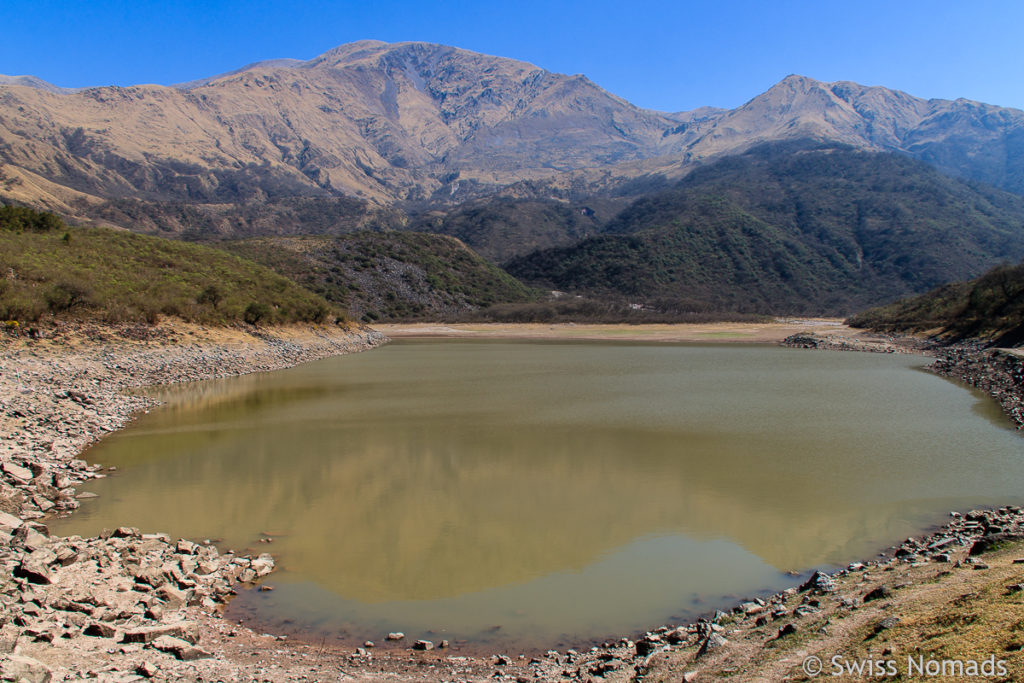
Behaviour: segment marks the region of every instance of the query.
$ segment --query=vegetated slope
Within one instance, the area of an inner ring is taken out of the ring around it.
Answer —
[[[847,322],[852,326],[887,332],[907,333],[930,332],[958,340],[973,338],[992,339],[997,345],[1012,346],[1024,343],[1024,262],[1019,265],[999,265],[974,280],[943,285],[925,294],[861,312],[851,317]]]
[[[599,233],[604,222],[628,202],[596,198],[589,202],[572,204],[549,200],[516,199],[500,197],[469,202],[446,211],[435,209],[417,217],[408,224],[411,229],[449,235],[457,238],[485,257],[497,263],[546,247],[570,245],[585,237]]]
[[[104,228],[83,228],[68,226],[55,216],[20,207],[0,205],[0,320],[33,323],[47,316],[99,318],[109,322],[154,322],[159,315],[173,315],[204,323],[221,324],[243,321],[252,323],[335,322],[341,312],[323,299],[267,268],[213,248]]]
[[[378,320],[441,318],[468,312],[500,303],[525,302],[537,299],[540,293],[527,287],[452,237],[412,232],[372,232],[364,231],[336,237],[271,237],[224,244],[224,248],[264,264],[290,277],[366,322]]]
[[[943,175],[927,165],[899,155],[875,153],[800,141],[765,145],[740,156],[727,158],[696,170],[673,189],[639,199],[604,227],[608,233],[567,248],[542,250],[508,263],[507,270],[524,281],[570,291],[620,293],[643,302],[672,298],[700,309],[751,311],[770,313],[844,314],[954,280],[974,276],[1002,260],[1024,258],[1024,198]]]

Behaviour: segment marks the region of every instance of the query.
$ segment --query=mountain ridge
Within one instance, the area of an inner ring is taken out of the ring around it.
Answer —
[[[51,91],[29,83],[0,87],[0,199],[38,205],[83,220],[103,214],[106,203],[126,198],[213,207],[227,203],[266,203],[294,197],[352,197],[373,206],[423,207],[455,204],[497,194],[559,200],[626,192],[631,188],[680,179],[701,164],[766,142],[807,137],[914,156],[954,174],[1024,193],[1024,111],[962,100],[926,100],[898,91],[844,81],[828,83],[793,74],[734,110],[703,107],[687,112],[664,113],[640,108],[600,88],[584,76],[558,74],[525,62],[429,43],[360,41],[339,46],[309,60],[273,59],[175,86],[146,85]],[[279,224],[274,233],[293,229]]]

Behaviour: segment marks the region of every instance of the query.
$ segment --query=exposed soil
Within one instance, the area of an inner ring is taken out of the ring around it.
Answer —
[[[775,343],[796,334],[841,338],[861,334],[836,319],[778,319],[772,322],[757,323],[647,324],[643,325],[603,324],[487,323],[434,324],[430,323],[388,324],[374,325],[377,329],[391,338],[414,337],[534,339],[573,340],[603,340],[714,343],[726,342]]]

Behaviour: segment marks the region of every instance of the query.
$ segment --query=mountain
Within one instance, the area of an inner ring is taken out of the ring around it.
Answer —
[[[54,93],[65,92],[66,90],[45,81],[34,76],[28,75],[11,76],[0,74],[0,86],[9,85],[20,86],[34,88]]]
[[[772,313],[845,314],[955,280],[974,276],[1002,260],[1024,258],[1024,198],[976,183],[970,183],[944,175],[928,165],[900,155],[865,151],[811,141],[767,144],[698,168],[672,189],[641,197],[603,227],[605,234],[588,238],[572,246],[541,250],[511,261],[505,268],[527,283],[568,291],[619,296],[663,306],[667,301],[683,302],[693,310],[729,310]]]
[[[1012,346],[1024,343],[1024,263],[1015,266],[1007,265],[997,266],[974,280],[946,284],[922,295],[858,313],[846,321],[852,326],[890,333],[914,333],[927,332],[955,340],[978,338],[990,340],[997,346]]]
[[[338,47],[308,62],[264,61],[234,72],[178,87],[143,86],[94,88],[58,94],[17,86],[0,87],[0,141],[3,163],[100,199],[133,196],[141,199],[204,202],[263,200],[291,196],[345,194],[381,202],[459,196],[476,184],[500,185],[559,171],[643,158],[672,122],[663,115],[642,110],[600,89],[584,77],[558,75],[525,63],[432,44],[364,41]]]
[[[335,198],[336,231],[401,225],[405,218],[379,210],[419,213],[499,194],[511,199],[578,201],[595,196],[628,196],[680,179],[702,163],[770,141],[810,138],[839,142],[859,148],[901,152],[962,176],[1024,193],[1024,112],[962,100],[923,100],[894,90],[791,76],[734,111],[704,107],[691,112],[665,113],[641,109],[599,88],[583,75],[560,75],[523,62],[433,44],[363,41],[338,47],[310,60],[271,60],[173,87],[145,85],[55,91],[30,77],[8,77],[0,87],[0,199],[49,208],[76,219],[100,221],[167,235],[307,233],[287,203],[304,198]],[[248,221],[224,211],[228,205],[247,205]],[[147,219],[137,226],[122,205]]]
[[[869,87],[850,82],[825,83],[793,74],[737,109],[716,113],[672,131],[672,136],[681,136],[685,163],[736,152],[767,141],[809,138],[839,142],[861,148],[901,152],[930,163],[951,174],[984,182],[1024,195],[1024,112],[966,100],[923,99],[882,87]]]
[[[528,302],[537,299],[541,293],[530,289],[475,253],[458,240],[449,236],[411,232],[373,232],[363,231],[335,237],[268,237],[237,242],[217,243],[219,247],[267,266],[287,276],[364,321],[455,317],[500,303]]]

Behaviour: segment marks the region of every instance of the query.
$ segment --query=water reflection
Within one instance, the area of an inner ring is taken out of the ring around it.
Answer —
[[[691,596],[747,591],[779,584],[781,571],[850,561],[967,505],[1018,501],[1024,474],[1017,435],[970,410],[979,398],[939,378],[912,370],[922,361],[908,357],[808,353],[775,348],[449,342],[407,343],[276,373],[174,388],[167,393],[174,402],[99,445],[89,457],[121,467],[120,475],[89,487],[102,495],[57,529],[63,533],[88,533],[122,523],[245,547],[267,533],[284,568],[260,610],[328,628],[442,623],[452,632],[479,639],[495,619],[544,635],[641,627],[682,610]]]

